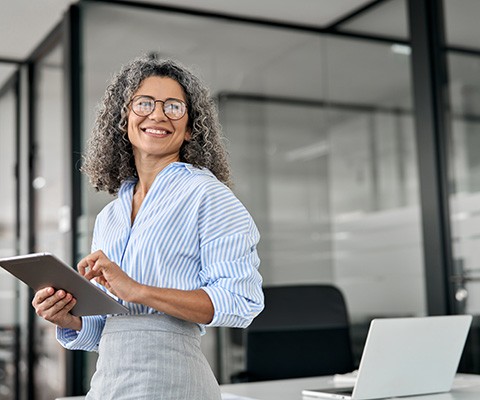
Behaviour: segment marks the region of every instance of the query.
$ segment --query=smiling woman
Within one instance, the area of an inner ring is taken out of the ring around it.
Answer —
[[[208,91],[199,80],[184,67],[176,62],[143,58],[135,60],[121,70],[107,89],[88,148],[83,169],[96,189],[118,194],[117,198],[105,207],[96,218],[91,252],[78,263],[79,272],[113,295],[130,310],[127,315],[78,317],[69,313],[76,301],[71,294],[45,287],[36,293],[33,304],[40,316],[57,326],[57,338],[66,349],[98,351],[99,357],[87,399],[130,399],[141,394],[142,398],[197,399],[221,399],[218,384],[200,348],[200,336],[207,326],[247,327],[263,308],[262,279],[258,272],[259,260],[257,253],[258,231],[249,213],[228,187],[230,175],[215,108]]]

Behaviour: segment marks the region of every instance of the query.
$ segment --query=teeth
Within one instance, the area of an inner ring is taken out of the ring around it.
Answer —
[[[158,135],[163,134],[161,135],[165,134],[169,134],[169,132],[164,130],[159,130],[150,128],[146,128],[148,129],[145,129],[145,132],[153,134],[160,134]]]

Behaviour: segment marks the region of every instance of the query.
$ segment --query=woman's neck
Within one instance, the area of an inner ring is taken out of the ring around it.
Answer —
[[[140,191],[142,198],[146,195],[157,175],[166,167],[171,163],[179,161],[179,157],[169,157],[171,158],[161,160],[135,159],[136,168],[138,177],[138,182],[135,188],[135,193]]]

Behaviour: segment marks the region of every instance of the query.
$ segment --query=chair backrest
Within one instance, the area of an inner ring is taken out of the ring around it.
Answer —
[[[347,309],[342,293],[336,287],[329,285],[298,285],[296,286],[280,286],[264,288],[265,298],[265,309],[246,330],[246,347],[247,381],[255,381],[326,375],[350,372],[354,367]]]

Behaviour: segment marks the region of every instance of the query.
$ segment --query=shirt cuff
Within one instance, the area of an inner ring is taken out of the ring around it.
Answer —
[[[57,339],[61,345],[67,349],[72,350],[98,351],[98,346],[105,322],[105,317],[101,316],[86,316],[82,318],[82,328],[79,332],[71,329],[57,327],[56,334]]]

